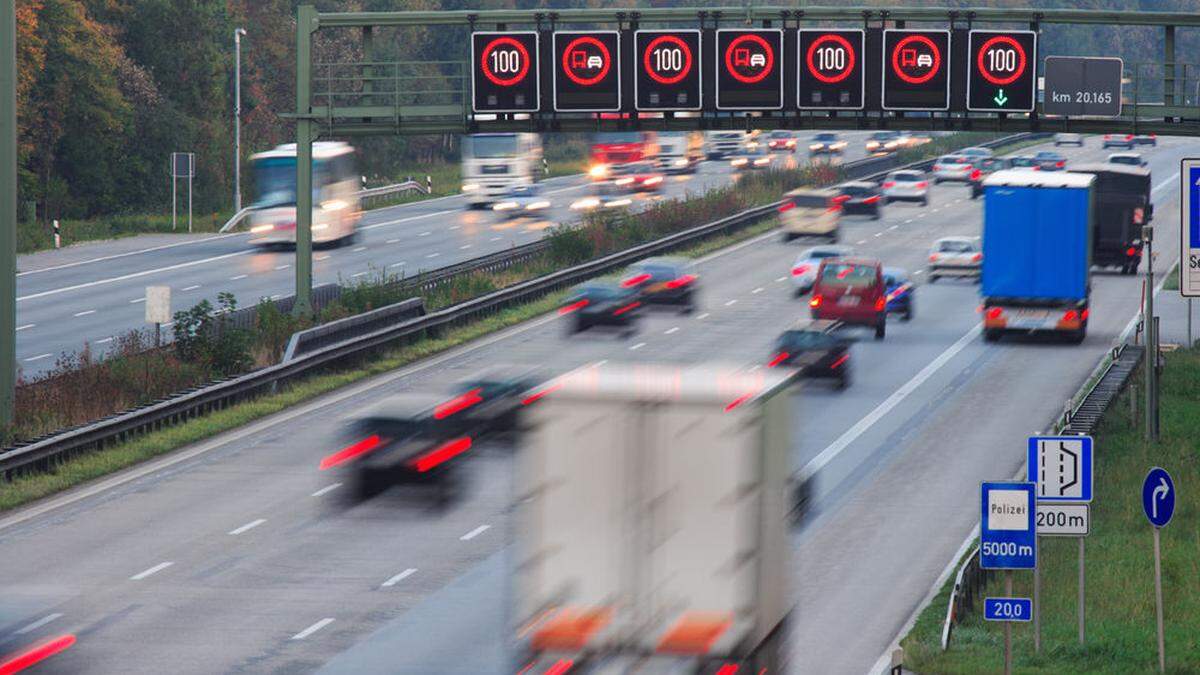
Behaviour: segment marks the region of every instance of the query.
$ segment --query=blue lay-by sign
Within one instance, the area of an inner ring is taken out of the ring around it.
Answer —
[[[1167,471],[1158,467],[1153,467],[1148,473],[1144,481],[1142,489],[1142,501],[1145,514],[1152,525],[1158,528],[1165,526],[1172,518],[1175,506],[1176,498],[1175,487],[1171,478]]]
[[[1200,159],[1183,159],[1180,174],[1182,183],[1181,196],[1181,227],[1182,261],[1179,267],[1180,280],[1180,291],[1183,296],[1192,297],[1200,297]]]
[[[1000,597],[987,597],[984,604],[984,620],[993,621],[1027,622],[1032,620],[1032,599],[1028,598]]]
[[[1028,481],[1037,484],[1037,499],[1042,502],[1062,501],[1077,502],[1088,502],[1092,501],[1093,473],[1093,439],[1086,436],[1033,436],[1028,438]]]
[[[980,565],[986,569],[1031,569],[1036,567],[1037,537],[1035,522],[1036,483],[1028,482],[983,482],[981,488],[981,506]]]

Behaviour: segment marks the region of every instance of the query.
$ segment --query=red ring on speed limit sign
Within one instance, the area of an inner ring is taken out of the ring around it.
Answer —
[[[684,40],[674,35],[661,35],[650,42],[643,55],[643,63],[645,71],[652,79],[661,84],[666,85],[676,84],[684,79],[691,70],[693,58],[690,48]],[[680,49],[684,59],[684,63],[677,75],[668,77],[657,72],[651,65],[651,53],[663,43],[671,43]]]
[[[521,42],[511,37],[505,36],[496,39],[489,43],[482,52],[481,65],[483,74],[495,85],[505,87],[515,85],[525,78],[529,70],[531,61],[528,51]],[[510,78],[501,78],[490,70],[488,63],[488,57],[499,47],[505,45],[514,47],[519,53],[521,61],[521,67],[518,73]]]
[[[1024,50],[1017,40],[1009,36],[994,36],[985,42],[980,49],[977,56],[977,68],[985,80],[995,85],[1008,85],[1014,82],[1023,75],[1026,65],[1026,55]],[[984,65],[984,56],[990,48],[1001,42],[1012,47],[1016,52],[1018,59],[1017,67],[1013,75],[1005,78],[995,77]]]
[[[818,80],[824,83],[833,84],[840,82],[850,75],[856,63],[854,50],[847,39],[839,35],[833,34],[825,34],[816,39],[806,52],[806,61],[809,72]],[[847,54],[847,64],[843,70],[831,76],[824,75],[815,67],[814,58],[815,51],[826,42],[835,42],[844,48]]]
[[[902,80],[910,84],[922,84],[930,80],[939,72],[941,63],[941,54],[935,43],[929,37],[919,35],[910,35],[901,40],[893,49],[892,62],[893,71]],[[900,65],[899,59],[902,48],[913,42],[918,42],[926,46],[931,53],[933,64],[925,75],[918,77],[911,76],[904,72]]]
[[[774,57],[773,50],[766,39],[756,34],[744,34],[734,39],[726,49],[725,60],[727,72],[738,81],[747,84],[753,84],[761,81],[771,73],[774,63]],[[765,57],[765,64],[759,74],[751,76],[743,75],[736,70],[733,60],[734,51],[736,47],[746,41],[754,42],[760,47]]]
[[[603,80],[610,70],[611,62],[611,54],[605,45],[597,38],[590,36],[581,36],[570,42],[564,50],[563,54],[562,67],[564,72],[570,80],[581,86],[592,86]],[[569,58],[573,50],[581,44],[591,45],[598,49],[603,60],[603,64],[599,73],[592,77],[588,78],[580,76],[571,68]]]

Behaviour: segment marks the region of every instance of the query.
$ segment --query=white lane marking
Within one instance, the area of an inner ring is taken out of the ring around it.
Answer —
[[[737,303],[737,299],[733,299],[728,301],[725,303],[725,306],[731,306]]]
[[[889,231],[893,231],[897,229],[898,229],[899,225],[893,225],[888,228]]]
[[[665,335],[670,335],[674,333],[679,331],[681,329],[677,326],[669,329],[664,332]]]
[[[859,240],[857,243],[856,241],[856,245],[862,245],[867,243],[867,240],[863,239],[865,240]]]
[[[919,270],[914,271],[913,273],[914,275],[918,275],[923,273],[923,270],[917,269]]]
[[[423,237],[431,235],[433,233],[430,231],[427,231],[423,232],[418,235],[419,237]]]
[[[881,237],[884,233],[885,232],[879,232],[874,234],[874,237],[879,238],[877,237]]]
[[[936,213],[940,211],[942,207],[937,207],[932,210],[933,213]]]
[[[909,224],[915,221],[911,218],[904,221],[902,222],[905,224]]]
[[[115,337],[116,336],[111,336],[104,339],[96,341],[95,345],[96,344],[105,344],[114,341]]]
[[[140,303],[145,302],[145,297],[140,297],[142,298],[136,298],[129,301],[129,304],[136,304]]]
[[[402,240],[398,238],[393,238],[395,239],[390,239],[385,242],[387,244],[394,244],[398,243]]]
[[[451,230],[457,230],[461,228],[461,226],[459,225],[453,225],[448,228]]]
[[[502,237],[498,236],[497,236],[490,238],[489,242],[490,241],[494,242],[497,241],[501,241],[502,239]]]
[[[272,300],[278,300],[284,297],[280,294],[273,294],[275,295],[271,295],[269,299]]]
[[[762,368],[761,364],[755,364],[755,365],[750,368],[749,367],[749,372],[755,372]]]
[[[367,246],[360,246],[353,249],[352,248],[352,252],[361,252],[367,250]]]
[[[182,289],[182,291],[188,291],[195,290],[201,288],[201,284],[197,284],[195,285],[189,286]]]
[[[61,613],[53,613],[43,618],[28,625],[16,631],[15,634],[22,635],[30,632],[48,624],[64,615]]]
[[[323,261],[328,259],[332,256],[329,254],[323,254],[319,255],[315,255],[314,258],[315,261]]]
[[[148,270],[72,285],[19,297],[15,300],[21,301],[45,297],[96,286],[108,284],[194,266],[245,255],[252,251],[241,251],[237,252]]]
[[[352,275],[352,278],[355,278],[367,275],[370,272],[364,271],[360,272],[359,272]]]
[[[634,345],[629,348],[630,351],[635,351],[647,345],[646,344],[645,342],[641,342]]]
[[[932,376],[978,336],[981,329],[977,324],[897,390],[828,446],[801,470],[802,477],[806,479],[814,475],[870,428],[880,419],[887,414]]]
[[[239,535],[256,527],[266,522],[266,519],[257,519],[228,532],[229,535]]]
[[[312,497],[319,497],[324,495],[342,486],[342,483],[334,483],[323,488],[311,494]]]
[[[701,314],[696,317],[697,320],[702,320],[710,316],[710,313],[706,312]]]
[[[390,578],[381,584],[381,587],[390,587],[407,578],[418,571],[417,568],[409,568]]]
[[[464,535],[460,537],[460,541],[467,541],[473,539],[487,530],[492,526],[485,524],[478,527]]]
[[[96,310],[87,310],[85,311],[78,312],[73,315],[75,317],[81,317],[97,313]]]
[[[429,254],[425,257],[428,258],[434,258],[439,257],[440,253],[436,253]]]
[[[923,218],[927,216],[928,215],[927,213],[923,213],[919,215],[918,214],[917,218]]]
[[[1156,192],[1163,188],[1168,186],[1174,183],[1179,176],[1179,172],[1177,170],[1169,177],[1152,188],[1152,192]]]
[[[279,271],[285,270],[290,268],[292,266],[289,264],[283,264],[274,267],[274,270]]]
[[[144,579],[173,565],[173,562],[167,561],[169,562],[163,562],[130,577],[130,580],[137,581]]]
[[[473,246],[470,244],[465,244],[467,245],[460,246],[460,250],[466,250],[471,248]]]
[[[19,332],[23,330],[34,328],[37,324],[26,324],[28,325],[18,326],[14,331]]]
[[[786,281],[788,277],[784,276],[783,277],[779,277],[775,280],[777,283]]]
[[[324,618],[300,632],[290,638],[292,640],[302,640],[308,637],[327,626],[335,620],[334,618]]]
[[[49,353],[47,353],[24,359],[25,362],[32,362],[48,358],[53,355]]]
[[[394,263],[388,265],[389,268],[393,268],[398,267],[405,265],[405,261],[402,261]]]
[[[755,288],[752,292],[752,294],[757,294],[763,292],[765,289],[762,287],[757,287],[759,288]]]
[[[246,274],[240,274],[242,275],[237,275],[229,278],[230,281],[236,281],[244,279],[248,277],[248,275]]]

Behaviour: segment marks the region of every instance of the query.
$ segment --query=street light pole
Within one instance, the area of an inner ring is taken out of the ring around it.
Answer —
[[[247,33],[242,27],[234,30],[235,56],[235,145],[234,174],[234,213],[241,212],[242,204],[240,174],[240,164],[241,160],[240,143],[241,89],[241,38]]]
[[[16,263],[15,259],[17,214],[16,91],[15,2],[2,2],[0,6],[0,430],[11,424],[14,418],[16,367]]]

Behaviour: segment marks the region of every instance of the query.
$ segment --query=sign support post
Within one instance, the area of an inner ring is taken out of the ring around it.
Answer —
[[[1162,581],[1161,574],[1160,528],[1156,526],[1153,530],[1154,566],[1156,607],[1157,646],[1158,650],[1159,672],[1165,672],[1165,653],[1163,619]]]
[[[1168,524],[1173,515],[1176,501],[1176,493],[1172,478],[1166,470],[1154,466],[1145,477],[1142,488],[1142,502],[1144,512],[1153,529],[1154,575],[1155,586],[1158,663],[1159,672],[1165,672],[1165,652],[1164,637],[1161,562],[1160,529]]]
[[[1079,643],[1082,647],[1085,641],[1085,537],[1078,537],[1078,544],[1079,554],[1078,561],[1079,565],[1078,570],[1078,635]]]
[[[3,224],[0,228],[0,431],[14,420],[16,369],[16,262],[17,166],[15,9],[14,3],[5,3],[0,9],[0,72],[0,220]]]
[[[1036,566],[1033,570],[1034,589],[1033,592],[1033,613],[1034,635],[1034,642],[1035,654],[1040,654],[1040,644],[1041,640],[1040,627],[1040,571]],[[1037,541],[1040,547],[1040,536]]]
[[[1145,416],[1145,441],[1157,440],[1156,415],[1157,402],[1156,389],[1158,345],[1153,309],[1154,284],[1153,267],[1153,227],[1148,225],[1142,227],[1142,237],[1146,247],[1147,255],[1144,306],[1143,314],[1146,339],[1145,377],[1146,387]]]
[[[312,34],[315,25],[316,11],[312,5],[302,5],[298,8],[297,21],[297,70],[298,74],[296,96],[298,117],[296,126],[297,142],[297,190],[295,280],[295,297],[292,314],[297,317],[309,317],[312,313],[311,297],[312,279],[312,220],[313,202],[312,185],[313,173],[312,147],[314,139],[314,122],[309,118],[311,102],[311,86]]]
[[[1005,642],[1004,669],[1005,675],[1011,675],[1012,669],[1012,651],[1011,628],[1011,622],[1004,622],[1005,638]],[[1013,597],[1013,574],[1012,569],[1005,569],[1005,597]]]

